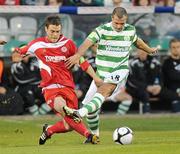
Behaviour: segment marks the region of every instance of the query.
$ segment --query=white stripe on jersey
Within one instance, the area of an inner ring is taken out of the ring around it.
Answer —
[[[44,64],[41,60],[38,60],[39,64],[39,68],[42,69],[46,70],[49,74],[51,77],[52,73],[51,75],[51,69],[48,65]]]
[[[104,30],[103,33],[104,35],[111,36],[118,36],[116,35],[123,36],[134,36],[135,32],[134,30],[123,31],[119,32],[114,31],[110,31],[103,29]]]
[[[111,46],[115,46],[126,47],[131,45],[133,43],[130,41],[124,41],[110,40],[100,40],[99,44],[104,45],[108,46],[107,45]]]
[[[40,41],[35,43],[31,46],[30,47],[28,50],[28,52],[33,53],[38,49],[41,48],[57,48],[62,46],[66,43],[68,43],[66,42],[70,40],[63,40],[65,41],[60,41],[56,43],[48,43]]]
[[[101,66],[107,67],[111,67],[115,68],[123,64],[123,65],[127,65],[128,67],[128,61],[126,61],[122,63],[123,62],[120,63],[107,61],[99,60],[97,57],[96,60],[96,64],[100,65]]]

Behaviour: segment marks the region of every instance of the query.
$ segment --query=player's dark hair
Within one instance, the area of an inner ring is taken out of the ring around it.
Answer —
[[[140,0],[134,0],[134,6],[143,6],[140,4]],[[149,6],[151,5],[151,0],[147,0],[148,4],[146,5]]]
[[[169,43],[169,46],[170,48],[172,43],[180,42],[180,40],[176,38],[172,38],[174,39],[171,39]]]
[[[57,26],[62,25],[61,22],[60,16],[58,15],[51,15],[47,17],[45,21],[45,26],[48,27],[50,25],[56,25]]]
[[[126,9],[122,7],[117,7],[113,10],[112,15],[112,16],[116,15],[119,17],[117,18],[122,18],[124,16],[128,16]]]

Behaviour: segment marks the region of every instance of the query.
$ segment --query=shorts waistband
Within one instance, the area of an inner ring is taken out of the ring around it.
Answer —
[[[62,88],[66,87],[60,84],[52,84],[48,86],[42,88],[42,92],[43,91],[47,89],[53,89],[58,88]]]

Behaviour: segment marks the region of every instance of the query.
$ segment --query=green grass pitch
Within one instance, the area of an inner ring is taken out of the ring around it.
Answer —
[[[38,140],[41,133],[42,125],[46,123],[52,124],[58,120],[58,118],[54,116],[41,116],[37,117],[23,116],[14,117],[4,116],[0,117],[0,154],[180,154],[180,115],[171,115],[164,114],[160,115],[143,115],[145,116],[133,115],[123,116],[123,117],[112,115],[101,115],[101,134],[100,138],[101,142],[97,145],[92,145],[90,144],[86,145],[82,144],[85,138],[81,136],[74,132],[67,133],[63,134],[56,134],[42,146],[38,146]],[[134,134],[134,139],[132,145],[118,145],[112,142],[112,134],[114,129],[122,126],[128,126],[133,130]]]

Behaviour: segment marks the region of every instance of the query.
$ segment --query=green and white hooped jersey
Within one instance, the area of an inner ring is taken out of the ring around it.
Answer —
[[[89,34],[88,39],[92,41],[93,43],[97,43],[98,45],[96,60],[97,71],[97,75],[104,79],[104,82],[113,83],[118,84],[119,83],[126,78],[129,72],[128,67],[128,63],[130,52],[130,48],[133,43],[137,40],[136,30],[134,26],[127,24],[126,23],[122,31],[118,32],[113,29],[111,21],[110,23],[105,24],[98,27],[92,32]]]

